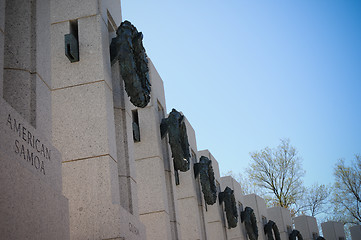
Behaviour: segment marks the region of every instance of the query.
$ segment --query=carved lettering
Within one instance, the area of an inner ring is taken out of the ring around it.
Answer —
[[[18,133],[18,134],[20,138],[21,134],[20,129],[21,129],[20,122],[17,127],[16,120],[15,118],[14,120],[14,131]]]
[[[40,167],[40,160],[38,156],[35,156],[34,161],[34,165],[36,169],[39,169]]]
[[[32,135],[28,130],[28,143],[32,148],[34,145],[34,136],[32,136]]]
[[[19,153],[20,149],[19,148],[19,141],[17,140],[15,140],[15,144],[16,150],[15,148],[15,153]]]
[[[25,160],[26,162],[45,175],[45,165],[43,160],[38,156],[42,155],[45,159],[50,161],[51,154],[51,150],[48,148],[33,134],[24,126],[9,114],[7,119],[6,124],[10,129],[14,131],[15,135],[20,138],[14,141],[14,152],[19,156]],[[38,155],[35,153],[39,153]]]
[[[12,131],[12,125],[11,116],[9,113],[8,118],[6,125],[10,125],[9,126]]]
[[[27,141],[26,134],[26,128],[24,127],[22,127],[22,137],[24,141]]]
[[[34,165],[34,159],[33,155],[35,155],[33,153],[28,150],[30,149],[27,149],[27,161],[32,163],[30,164],[33,165]]]

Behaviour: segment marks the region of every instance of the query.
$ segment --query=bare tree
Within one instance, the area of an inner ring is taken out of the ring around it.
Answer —
[[[311,187],[307,188],[307,193],[305,197],[304,208],[305,211],[310,215],[314,217],[319,214],[324,213],[328,213],[328,207],[329,201],[331,194],[331,187],[328,186],[323,184],[313,184]]]
[[[296,149],[290,145],[289,139],[282,139],[280,145],[275,149],[271,149],[267,147],[259,151],[251,153],[252,161],[247,171],[251,180],[261,188],[265,189],[272,196],[271,205],[289,208],[293,205],[295,205],[298,199],[301,199],[305,191],[302,179],[304,175],[304,171],[301,166],[301,159],[297,154]]]
[[[342,159],[337,163],[334,172],[335,178],[333,202],[335,207],[335,214],[340,216],[342,221],[346,224],[346,223],[357,224],[361,224],[361,156],[356,155],[354,161],[351,162],[351,166],[347,166]]]

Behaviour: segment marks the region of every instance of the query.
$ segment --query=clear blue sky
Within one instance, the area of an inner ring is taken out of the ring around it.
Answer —
[[[355,154],[361,154],[361,1],[351,0],[304,0],[300,1],[280,0],[198,0],[166,1],[122,0],[123,20],[130,20],[144,35],[144,45],[148,54],[164,81],[168,112],[174,108],[184,113],[196,131],[198,150],[209,149],[219,162],[221,172],[241,172],[247,167],[250,160],[250,152],[261,149],[267,146],[276,147],[280,138],[289,138],[303,159],[303,167],[306,171],[305,184],[333,182],[333,168],[338,158],[345,158],[349,162]]]

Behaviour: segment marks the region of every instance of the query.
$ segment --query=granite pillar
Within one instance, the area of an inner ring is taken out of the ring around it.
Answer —
[[[234,239],[245,240],[247,239],[246,234],[245,225],[241,221],[241,213],[244,209],[245,208],[244,203],[242,191],[240,184],[232,177],[230,176],[224,176],[226,177],[221,177],[221,187],[223,191],[227,186],[233,190],[237,206],[238,218],[237,226],[234,228],[229,229],[227,226],[227,235],[228,239]],[[228,227],[228,222],[227,225]]]
[[[268,218],[276,223],[277,226],[280,233],[281,240],[287,240],[289,239],[289,235],[292,231],[292,227],[293,225],[290,210],[287,209],[282,207],[274,207],[270,208],[267,208]]]
[[[206,233],[204,216],[205,208],[205,203],[201,189],[200,185],[199,176],[195,179],[194,170],[194,164],[199,161],[199,157],[197,153],[197,147],[195,131],[187,119],[185,117],[185,122],[187,130],[188,140],[190,145],[191,159],[190,169],[186,172],[179,172],[179,185],[176,186],[178,199],[177,200],[179,207],[179,216],[181,224],[180,228],[182,236],[182,239],[207,239]]]
[[[304,240],[311,240],[315,239],[319,236],[319,232],[316,218],[311,216],[301,215],[302,216],[294,217],[293,219],[295,227],[301,234]]]
[[[268,220],[268,215],[266,205],[264,199],[259,196],[255,194],[249,194],[244,196],[244,207],[251,207],[254,211],[257,221],[258,231],[259,235],[258,239],[261,240],[266,240],[267,238],[264,231],[264,225],[267,224]]]
[[[109,52],[110,40],[121,21],[120,2],[115,0],[103,1],[79,1],[71,0],[59,1],[51,0],[51,32],[52,80],[51,85],[52,95],[53,141],[62,154],[63,180],[63,193],[69,198],[70,220],[70,239],[146,239],[144,225],[140,223],[137,206],[137,190],[134,172],[134,163],[129,115],[129,108],[120,107],[124,100],[118,96],[123,90],[119,84],[120,72],[116,66],[111,67]],[[79,48],[79,62],[72,62],[65,56],[64,34],[73,33],[78,38]]]
[[[224,213],[224,209],[222,205],[219,201],[218,195],[221,191],[221,179],[219,171],[219,166],[217,161],[211,153],[207,150],[198,151],[198,156],[204,156],[208,158],[212,161],[212,166],[214,171],[217,189],[218,193],[217,194],[217,199],[215,204],[211,205],[206,205],[205,220],[206,226],[207,240],[224,240],[228,239],[227,236],[226,225],[226,221]]]
[[[178,217],[178,210],[174,169],[173,162],[170,153],[167,137],[161,139],[160,132],[160,124],[166,113],[166,109],[163,82],[156,70],[151,61],[149,60],[150,81],[152,86],[151,102],[144,108],[139,108],[133,107],[132,112],[133,117],[133,122],[137,122],[137,126],[139,127],[140,137],[139,141],[135,141],[134,146],[139,202],[139,212],[141,221],[145,224],[147,232],[147,239],[155,240],[162,239],[181,239],[180,234],[180,223]]]
[[[332,221],[328,221],[328,222],[321,223],[323,237],[328,240],[345,240],[346,238],[345,234],[344,227],[343,223],[339,222]]]

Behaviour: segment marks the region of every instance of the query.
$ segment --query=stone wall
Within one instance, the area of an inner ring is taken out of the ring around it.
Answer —
[[[119,61],[111,65],[109,46],[122,19],[120,0],[97,1],[55,0],[22,1],[18,0],[0,0],[0,124],[0,185],[3,192],[0,197],[0,235],[7,239],[91,239],[114,240],[205,239],[209,240],[248,239],[245,226],[240,217],[242,211],[248,206],[253,208],[256,216],[260,240],[265,240],[264,225],[269,219],[275,221],[279,227],[282,240],[288,239],[291,223],[289,212],[281,208],[266,209],[264,199],[254,194],[244,196],[239,183],[231,177],[220,177],[218,162],[208,150],[198,151],[195,131],[188,120],[184,117],[190,148],[190,168],[187,172],[175,171],[167,136],[161,138],[160,123],[168,114],[165,98],[163,82],[151,60],[148,65],[152,90],[150,103],[144,108],[135,107],[129,100],[120,72]],[[209,158],[212,162],[217,190],[217,201],[212,205],[205,204],[199,176],[195,175],[194,166],[202,156]],[[220,202],[218,196],[227,186],[234,190],[238,216],[237,227],[228,228],[224,204]],[[65,52],[71,50],[65,40],[66,34],[73,34],[79,53],[79,59],[68,58]],[[297,223],[304,232],[302,222],[310,222],[308,218],[301,219]],[[307,228],[304,239],[317,230]],[[134,130],[139,130],[139,136],[135,136]]]

